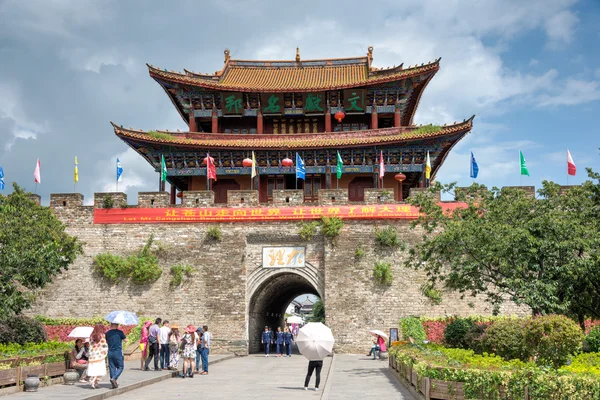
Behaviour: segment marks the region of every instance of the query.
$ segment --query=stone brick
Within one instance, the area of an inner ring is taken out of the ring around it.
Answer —
[[[429,188],[410,188],[409,195],[410,196],[415,196],[419,193],[428,193]],[[435,192],[437,193],[432,194],[436,200],[437,202],[441,201],[441,193],[439,192]]]
[[[166,192],[138,192],[138,207],[143,208],[151,208],[170,207],[170,193]]]
[[[273,204],[279,206],[283,206],[300,205],[304,203],[304,194],[303,190],[273,190]]]
[[[348,203],[348,193],[347,189],[320,189],[318,192],[318,199],[319,205],[343,205]]]
[[[188,208],[207,207],[214,205],[214,192],[211,190],[205,191],[182,191],[182,207]]]
[[[561,185],[559,191],[560,194],[563,195],[567,193],[570,189],[577,186],[578,185]]]
[[[227,205],[230,207],[254,207],[258,206],[258,190],[229,190],[227,193]]]
[[[364,202],[367,204],[390,203],[395,202],[394,197],[394,189],[378,188],[364,188]]]
[[[515,189],[519,189],[524,191],[527,197],[535,198],[535,186],[506,186],[502,188],[504,189],[505,188]]]
[[[111,192],[107,193],[94,193],[94,208],[105,208],[105,203],[107,198],[112,198],[112,204],[113,202],[112,208],[118,208],[124,206],[122,205],[127,205],[127,194],[122,192]]]
[[[34,201],[37,205],[41,205],[41,196],[36,194],[31,194],[31,192],[28,196],[30,200]]]
[[[50,194],[50,207],[53,208],[64,207],[68,207],[83,206],[84,195],[78,193],[66,193],[62,194]]]

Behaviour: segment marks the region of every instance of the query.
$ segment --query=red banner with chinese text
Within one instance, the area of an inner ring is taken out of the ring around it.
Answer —
[[[94,224],[146,224],[169,223],[239,222],[301,220],[314,220],[323,217],[337,217],[345,219],[402,219],[413,220],[418,218],[418,208],[405,204],[379,204],[375,205],[359,205],[308,207],[267,207],[245,208],[128,208],[94,209]],[[458,207],[465,207],[465,203],[439,203],[445,211],[450,211]]]

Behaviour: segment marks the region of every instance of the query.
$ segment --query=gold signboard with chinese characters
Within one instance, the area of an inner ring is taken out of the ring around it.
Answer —
[[[301,268],[305,266],[305,247],[263,247],[262,264],[263,268]]]

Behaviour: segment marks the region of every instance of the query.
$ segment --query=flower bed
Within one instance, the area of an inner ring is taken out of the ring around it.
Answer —
[[[52,318],[41,316],[34,317],[43,324],[49,340],[54,340],[62,342],[73,342],[74,339],[68,336],[73,329],[78,326],[93,326],[98,324],[102,324],[108,326],[109,323],[102,317],[82,318]],[[141,331],[142,322],[138,325],[120,326],[119,329],[123,331],[127,337],[130,343],[139,340]],[[140,317],[140,321],[144,321],[149,318]]]
[[[589,371],[582,372],[581,364],[590,363],[600,366],[600,355],[579,360],[581,356],[574,358],[571,366],[558,369],[541,368],[532,363],[528,363],[517,360],[506,361],[499,357],[487,354],[479,355],[470,350],[450,349],[434,344],[424,345],[407,345],[393,346],[389,352],[391,369],[397,371],[397,375],[411,384],[415,390],[424,394],[426,399],[529,399],[533,400],[600,399],[600,380],[597,375]]]

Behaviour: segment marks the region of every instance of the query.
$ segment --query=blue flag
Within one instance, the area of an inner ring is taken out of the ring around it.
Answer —
[[[305,166],[304,161],[303,161],[298,153],[296,153],[296,179],[300,179],[305,180]]]
[[[470,173],[470,177],[474,179],[477,178],[479,169],[475,158],[472,152],[471,153]]]
[[[121,164],[119,158],[117,158],[116,163],[116,172],[117,182],[120,182],[122,177],[123,169],[121,166]]]
[[[0,190],[4,190],[5,185],[4,178],[4,173],[2,168],[0,165]]]

